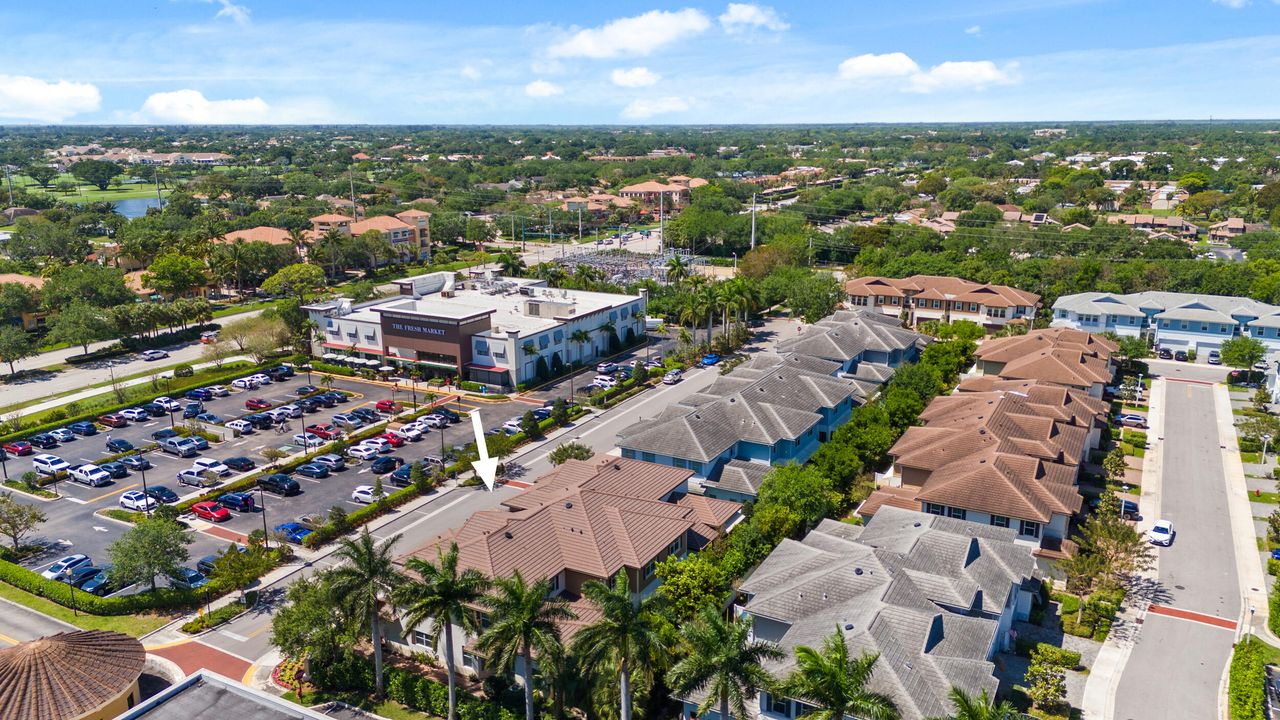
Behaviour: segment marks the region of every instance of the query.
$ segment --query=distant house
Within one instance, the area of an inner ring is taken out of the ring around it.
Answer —
[[[34,312],[22,312],[17,317],[0,318],[0,323],[7,324],[11,323],[20,325],[24,330],[35,330],[42,326],[48,313],[38,310]],[[24,285],[38,292],[43,286],[46,279],[36,276],[32,276],[15,273],[0,273],[0,284],[13,283]]]
[[[355,222],[354,218],[344,215],[332,213],[327,213],[310,218],[312,225],[312,232],[316,235],[323,235],[333,228],[350,234],[350,225]]]
[[[1107,223],[1127,225],[1132,228],[1151,234],[1166,232],[1185,240],[1194,240],[1198,234],[1199,228],[1195,225],[1178,216],[1161,216],[1146,214],[1121,214],[1106,216]]]
[[[250,242],[261,242],[273,245],[292,245],[293,242],[288,231],[278,228],[267,226],[259,226],[251,228],[229,232],[224,235],[220,242],[231,243],[239,241]],[[215,242],[220,241],[215,238]]]
[[[915,326],[926,320],[952,321],[969,320],[993,331],[1011,323],[1031,323],[1040,305],[1040,296],[1009,286],[977,283],[959,278],[942,276],[915,275],[900,279],[870,276],[848,280],[844,287],[850,304],[854,309],[865,308],[896,319],[905,314],[910,325]]]
[[[1255,232],[1268,229],[1268,225],[1261,223],[1247,223],[1241,218],[1229,218],[1223,221],[1211,225],[1209,235],[1211,242],[1228,244],[1234,239],[1249,232]]]
[[[623,187],[618,193],[621,197],[639,202],[647,206],[658,206],[661,199],[669,209],[688,203],[690,195],[690,190],[707,184],[706,180],[699,178],[691,178],[684,176],[674,176],[669,179],[669,184],[655,181],[649,181]]]

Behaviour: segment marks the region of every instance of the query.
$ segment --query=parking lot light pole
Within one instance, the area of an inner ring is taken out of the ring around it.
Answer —
[[[174,418],[175,410],[169,410],[169,415],[171,422],[171,429],[176,429],[176,426]]]
[[[8,454],[4,451],[0,449],[0,469],[3,473],[4,482],[8,483],[9,479],[7,473],[7,466]]]
[[[260,497],[259,504],[262,516],[264,536],[264,546],[268,551],[270,548],[269,535],[267,527],[265,500],[265,487],[259,486]]]
[[[151,512],[149,500],[150,500],[145,472],[145,465],[140,463],[139,467],[144,495],[147,500],[144,500],[144,513],[149,516]],[[136,456],[144,463],[148,461],[143,457],[141,448],[137,448],[135,452]]]

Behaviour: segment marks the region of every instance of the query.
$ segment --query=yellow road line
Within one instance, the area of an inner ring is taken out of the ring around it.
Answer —
[[[140,483],[133,483],[135,484],[128,485],[90,499],[85,502],[89,503],[93,503],[98,501],[140,486]]]
[[[250,685],[258,667],[257,662],[250,665],[242,679],[242,684]]]
[[[148,651],[168,648],[186,644],[192,642],[192,639],[188,638],[154,645],[148,645],[143,648]]]
[[[10,645],[16,645],[20,644],[18,640],[2,633],[0,633],[0,642],[6,643]]]

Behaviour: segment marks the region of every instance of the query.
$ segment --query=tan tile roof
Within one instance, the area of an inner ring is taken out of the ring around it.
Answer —
[[[257,227],[229,232],[223,236],[223,242],[229,243],[241,240],[248,242],[263,242],[275,245],[288,245],[292,243],[288,231],[268,226],[257,226]]]
[[[886,487],[878,488],[869,495],[857,509],[857,514],[863,517],[872,517],[882,507],[888,506],[911,510],[919,510],[921,506],[916,498],[919,488],[908,486],[902,487]]]
[[[620,193],[683,193],[687,189],[678,185],[670,185],[654,181],[648,181],[621,188]]]
[[[949,464],[933,472],[917,495],[918,500],[970,510],[1046,523],[1056,514],[1070,515],[1079,511],[1082,499],[1075,485],[1077,468],[1044,461],[1023,455],[1014,455],[991,450]]]
[[[310,221],[314,223],[329,223],[354,222],[353,218],[344,215],[329,213],[310,218]]]
[[[123,634],[104,631],[77,631],[61,633],[0,650],[0,717],[18,720],[64,720],[92,713],[130,688],[139,679],[145,660],[145,652],[139,640]]]
[[[852,279],[845,283],[846,294],[859,296],[878,295],[902,295],[913,296],[917,294],[929,299],[949,299],[967,302],[977,302],[994,307],[1035,306],[1041,301],[1039,295],[1008,286],[977,283],[960,278],[945,276],[916,275],[899,279],[869,276]]]
[[[1087,389],[1095,384],[1110,382],[1114,376],[1107,360],[1076,350],[1064,348],[1052,348],[1016,358],[1006,363],[999,373],[1001,378],[1040,380],[1058,384]]]
[[[369,231],[374,230],[381,232],[386,232],[396,230],[400,230],[413,229],[413,227],[407,224],[398,218],[390,216],[374,216],[360,221],[354,222],[350,225],[350,231],[353,236],[357,236]]]
[[[431,213],[411,208],[394,214],[398,218],[404,218],[409,217],[413,218],[424,217],[431,217]]]
[[[15,273],[0,273],[0,284],[5,283],[20,283],[39,290],[45,284],[45,279],[41,277],[32,276]]]
[[[1050,328],[1033,330],[1023,335],[989,339],[980,344],[976,352],[978,359],[995,362],[1009,362],[1020,357],[1049,348],[1060,348],[1076,350],[1092,356],[1107,359],[1119,348],[1116,344],[1102,336],[1089,333],[1085,331],[1066,328]]]

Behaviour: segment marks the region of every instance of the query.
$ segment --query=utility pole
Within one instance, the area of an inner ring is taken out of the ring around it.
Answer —
[[[750,248],[754,249],[756,245],[756,195],[754,192],[752,195],[751,220]]]
[[[665,193],[659,193],[660,201],[659,221],[660,225],[659,230],[660,234],[659,243],[659,256],[663,254],[665,246],[665,234],[664,209]]]
[[[583,228],[582,209],[583,208],[579,207],[578,212],[578,242],[581,243],[583,234]]]

